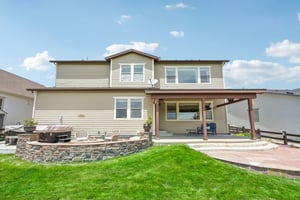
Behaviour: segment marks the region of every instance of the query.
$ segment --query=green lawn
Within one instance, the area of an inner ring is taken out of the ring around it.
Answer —
[[[100,162],[68,164],[34,164],[16,158],[12,155],[0,155],[0,199],[79,199],[139,199],[182,199],[256,199],[260,200],[263,199],[300,199],[300,180],[293,180],[272,176],[257,174],[210,158],[183,145],[175,145],[171,146],[161,146],[153,147],[141,153]]]

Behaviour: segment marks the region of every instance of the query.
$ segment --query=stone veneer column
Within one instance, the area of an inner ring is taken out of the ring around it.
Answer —
[[[27,147],[26,146],[28,141],[38,141],[38,134],[36,133],[32,133],[30,134],[19,134],[18,137],[18,141],[16,147],[16,151],[15,155],[18,157],[20,157],[24,158],[25,153],[26,155],[26,151]]]

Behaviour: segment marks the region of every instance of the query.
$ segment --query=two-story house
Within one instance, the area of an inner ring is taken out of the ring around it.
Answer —
[[[146,53],[131,49],[107,57],[103,60],[56,60],[50,61],[56,65],[56,82],[54,88],[30,89],[35,93],[34,112],[34,118],[41,124],[67,124],[73,126],[74,130],[84,129],[92,133],[115,130],[120,130],[120,134],[136,134],[136,130],[141,130],[145,121],[149,116],[153,116],[153,124],[152,129],[155,135],[159,137],[159,130],[165,130],[175,134],[186,133],[186,129],[195,128],[203,124],[203,138],[207,139],[206,122],[216,122],[218,133],[227,133],[227,122],[226,105],[248,99],[250,122],[254,128],[252,106],[252,99],[256,98],[257,92],[262,94],[263,90],[230,90],[224,89],[223,66],[228,60],[162,60],[158,57]]]

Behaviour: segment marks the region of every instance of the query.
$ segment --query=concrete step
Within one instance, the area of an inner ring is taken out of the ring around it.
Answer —
[[[16,145],[8,145],[3,142],[5,141],[1,141],[0,144],[0,154],[14,154],[16,150]]]
[[[263,141],[250,141],[246,142],[219,142],[215,143],[213,142],[205,143],[207,142],[198,143],[188,144],[188,146],[198,151],[248,151],[263,150],[267,150],[274,149],[278,147],[278,145],[269,142]]]
[[[164,137],[173,136],[173,134],[167,131],[163,130],[159,130],[160,136]]]

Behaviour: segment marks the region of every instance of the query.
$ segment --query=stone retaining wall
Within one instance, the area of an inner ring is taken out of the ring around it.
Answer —
[[[83,162],[103,160],[114,157],[118,156],[122,156],[142,151],[146,149],[153,144],[147,139],[127,140],[116,141],[110,142],[80,142],[54,143],[41,143],[36,141],[32,141],[35,137],[33,133],[32,136],[25,135],[25,134],[20,137],[19,138],[17,146],[16,155],[17,156],[29,161],[34,162],[43,163],[54,162],[58,163],[79,162]]]
[[[38,141],[38,134],[34,134],[30,133],[32,134],[19,134],[18,137],[18,141],[16,147],[16,151],[15,155],[18,157],[23,157],[26,153],[28,147],[27,146],[27,142],[32,141]]]

